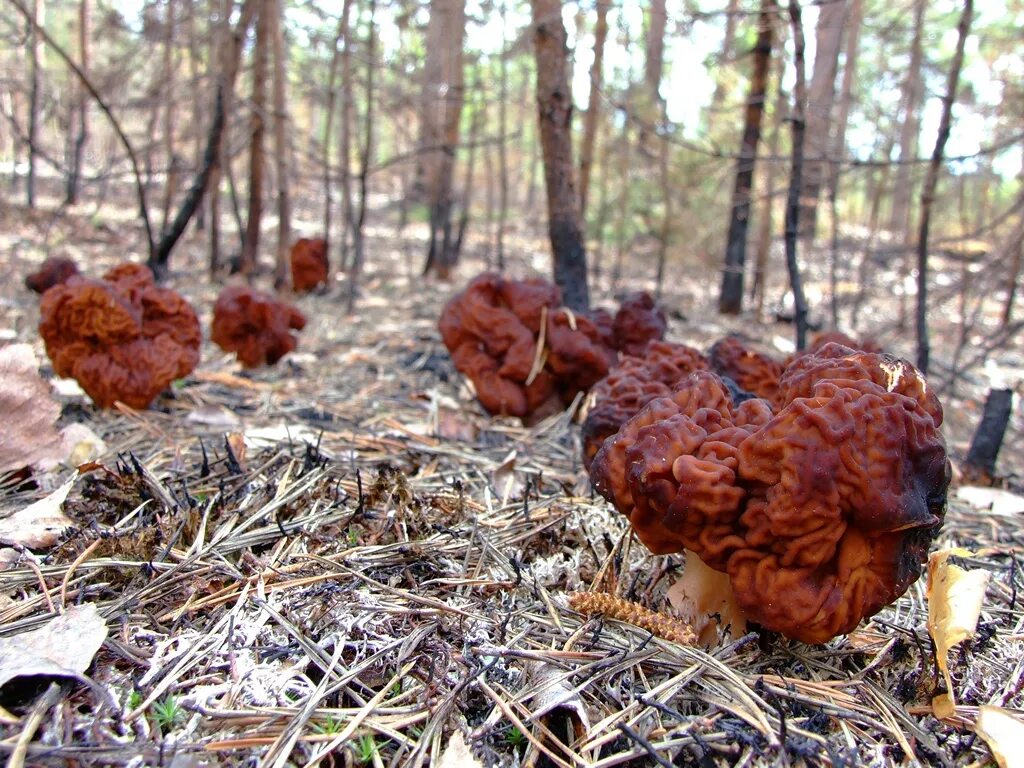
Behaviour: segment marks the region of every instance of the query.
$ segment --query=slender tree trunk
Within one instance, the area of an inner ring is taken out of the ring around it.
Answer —
[[[729,229],[719,302],[719,311],[724,314],[738,315],[742,307],[746,244],[750,213],[750,200],[754,177],[755,161],[760,134],[772,48],[774,0],[762,0],[757,39],[754,50],[754,66],[746,108],[743,136],[736,171],[735,183],[731,203]]]
[[[806,90],[804,70],[804,40],[799,0],[789,0],[789,11],[794,43],[794,66],[795,70],[794,103],[791,119],[792,135],[792,166],[786,212],[785,233],[786,256],[791,288],[794,299],[794,320],[797,351],[806,348],[807,322],[807,309],[797,255],[804,147]]]
[[[350,238],[354,239],[355,213],[352,195],[352,143],[354,78],[352,56],[351,8],[351,2],[347,1],[343,3],[340,23],[345,44],[343,49],[341,63],[342,74],[341,95],[339,150],[340,162],[339,172],[341,188],[341,209],[343,225],[338,263],[340,272],[350,267]]]
[[[1011,258],[1006,280],[1006,295],[1002,310],[1000,330],[1006,330],[1012,321],[1015,301],[1018,290],[1018,283],[1024,262],[1024,214],[1018,214],[1017,223],[1007,240],[1005,253]]]
[[[249,277],[256,271],[258,259],[262,217],[264,166],[265,161],[264,138],[266,127],[266,84],[271,28],[269,0],[260,0],[259,14],[256,23],[256,37],[253,52],[253,78],[248,196],[248,216],[240,263],[240,271]]]
[[[166,4],[162,62],[161,98],[163,104],[163,124],[162,128],[165,170],[165,182],[160,230],[166,231],[169,221],[178,181],[179,165],[175,147],[176,99],[176,40],[175,38],[177,0],[166,0]]]
[[[88,92],[84,86],[78,83],[75,105],[69,130],[74,130],[66,190],[66,203],[71,206],[78,202],[84,150],[90,134]],[[88,76],[91,65],[91,0],[80,0],[78,24],[79,62],[81,70]]]
[[[421,142],[418,177],[430,210],[430,244],[423,274],[433,271],[441,278],[447,280],[458,256],[452,249],[452,221],[454,169],[464,97],[464,82],[463,43],[466,25],[465,0],[432,0],[430,20],[427,31],[427,58],[423,93]]]
[[[201,59],[195,24],[197,0],[187,0],[186,34],[187,38],[190,88],[198,90],[200,77],[200,63]],[[194,166],[198,167],[203,164],[205,151],[203,140],[203,134],[200,128],[203,116],[203,109],[199,100],[194,100],[191,118],[192,124]],[[206,225],[205,217],[206,205],[201,205],[195,213],[196,230],[203,231]]]
[[[333,133],[333,121],[336,110],[336,83],[340,57],[339,45],[344,41],[346,46],[348,41],[344,39],[351,0],[344,0],[338,25],[335,35],[330,64],[326,98],[324,135],[322,140],[323,144],[322,166],[325,204],[323,214],[323,236],[327,244],[328,253],[330,249],[333,205],[332,192],[333,183],[331,169],[331,145]]]
[[[910,51],[910,60],[903,85],[901,100],[900,164],[896,168],[892,194],[892,205],[889,228],[896,233],[904,234],[908,245],[912,242],[911,221],[912,176],[913,165],[909,162],[917,156],[921,106],[924,98],[924,88],[922,79],[924,18],[928,0],[914,0],[913,34]]]
[[[762,201],[756,238],[755,265],[751,294],[755,309],[756,317],[760,320],[763,316],[768,270],[768,266],[772,237],[775,200],[775,188],[778,177],[779,162],[775,159],[778,155],[783,120],[789,111],[786,92],[782,85],[786,65],[785,58],[781,55],[777,57],[776,74],[776,91],[771,124],[771,132],[768,145],[768,154],[772,159],[767,165],[763,188],[764,192]]]
[[[368,178],[373,156],[374,118],[373,102],[374,98],[374,77],[377,65],[376,58],[376,27],[375,22],[376,0],[369,0],[369,9],[367,51],[366,83],[364,121],[364,137],[360,160],[359,187],[359,204],[353,228],[353,255],[349,278],[347,306],[347,314],[353,313],[357,296],[360,277],[364,262],[364,227],[367,209]]]
[[[605,44],[608,30],[607,15],[610,4],[610,0],[596,0],[597,17],[595,21],[593,62],[590,71],[590,88],[581,144],[580,167],[580,218],[585,222],[592,162],[599,124],[601,92],[603,77],[603,64]]]
[[[851,310],[850,325],[853,330],[860,330],[860,314],[869,291],[869,283],[871,279],[871,263],[881,221],[881,204],[888,186],[891,165],[886,164],[873,175],[868,185],[868,197],[871,201],[868,220],[868,232],[858,270],[858,288]],[[890,138],[881,156],[890,157],[894,147],[894,140]]]
[[[966,40],[970,30],[973,11],[973,0],[965,0],[963,10],[958,26],[958,38],[947,82],[947,88],[942,100],[943,106],[938,133],[921,194],[919,235],[917,245],[917,297],[916,320],[917,342],[917,365],[923,374],[928,374],[930,359],[930,347],[927,318],[928,260],[928,242],[931,211],[935,196],[939,174],[951,128],[953,105],[956,99]]]
[[[277,180],[278,234],[274,275],[274,285],[278,288],[289,285],[289,254],[291,243],[291,215],[289,122],[287,108],[286,53],[284,34],[284,9],[282,0],[267,0],[274,65],[272,88],[274,111],[273,115],[275,159]]]
[[[28,33],[30,54],[29,59],[29,100],[28,141],[29,159],[26,186],[26,199],[29,208],[36,208],[36,164],[39,151],[42,91],[42,78],[44,63],[44,41],[38,30],[45,24],[45,0],[32,0],[32,15],[33,23],[29,25]]]
[[[209,211],[210,215],[208,269],[211,279],[215,278],[221,262],[221,183],[225,160],[225,147],[229,144],[228,140],[233,100],[233,88],[227,88],[226,78],[233,38],[230,19],[235,0],[222,0],[220,7],[220,16],[217,28],[210,38],[210,48],[208,53],[212,67],[216,66],[217,76],[224,86],[221,90],[225,112],[225,122],[219,142],[215,149],[214,163],[210,173]]]
[[[620,191],[618,199],[618,214],[615,233],[616,249],[615,259],[612,270],[611,281],[613,290],[617,287],[621,276],[625,258],[627,229],[632,217],[632,153],[633,145],[629,119],[624,119],[620,141],[623,146],[620,155],[619,173],[620,185]]]
[[[594,256],[592,263],[592,275],[596,278],[602,274],[605,245],[606,224],[608,217],[608,183],[612,141],[605,131],[602,138],[601,159],[599,166],[597,213],[596,224],[593,230]]]
[[[718,58],[718,71],[715,77],[715,86],[710,107],[711,118],[720,113],[725,94],[725,80],[720,73],[728,70],[732,63],[733,53],[735,42],[737,21],[741,13],[739,7],[739,0],[729,0],[725,12],[725,27],[722,48]]]
[[[835,197],[838,193],[838,176],[846,150],[846,142],[845,138],[851,109],[853,103],[857,72],[860,35],[863,22],[863,0],[851,0],[846,23],[846,43],[844,55],[844,65],[835,123],[835,131],[830,152],[832,162],[830,164],[831,170],[827,184],[829,195]]]
[[[672,200],[672,189],[670,169],[670,150],[669,137],[667,133],[661,137],[659,152],[659,171],[660,189],[663,207],[661,228],[658,239],[658,251],[656,281],[656,297],[661,298],[664,276],[670,245],[673,215]],[[667,126],[668,119],[666,114],[663,120]]]
[[[455,237],[451,248],[456,262],[461,253],[471,214],[474,187],[475,165],[477,145],[484,121],[486,108],[482,93],[482,85],[478,79],[474,90],[478,95],[478,101],[473,110],[473,116],[470,122],[470,133],[468,139],[469,146],[464,179],[460,216]]]
[[[835,84],[842,38],[847,12],[847,0],[831,0],[820,5],[816,33],[816,51],[812,76],[808,91],[806,110],[805,161],[803,172],[803,187],[801,191],[800,236],[811,242],[814,238],[817,222],[817,207],[821,188],[830,169],[827,157],[830,146],[830,130],[832,109],[835,98]]]
[[[507,103],[508,99],[508,61],[509,53],[506,49],[507,29],[507,0],[501,0],[500,12],[501,16],[502,40],[501,55],[499,61],[499,139],[499,184],[496,248],[497,268],[503,272],[505,266],[504,236],[509,203]]]
[[[554,280],[561,290],[565,304],[574,311],[583,312],[589,309],[585,247],[579,213],[579,199],[575,184],[571,140],[572,99],[568,79],[568,55],[566,30],[561,20],[561,0],[531,0],[535,33],[534,39],[537,68],[537,101],[547,194],[549,234],[552,247]]]

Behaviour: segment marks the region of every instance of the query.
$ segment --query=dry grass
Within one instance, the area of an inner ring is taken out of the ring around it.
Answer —
[[[146,412],[98,412],[80,398],[65,400],[65,419],[88,422],[111,446],[101,468],[79,479],[66,510],[81,526],[38,561],[0,573],[0,635],[38,627],[63,606],[86,601],[98,606],[111,631],[89,673],[93,685],[67,684],[32,721],[30,690],[4,691],[0,746],[7,754],[31,725],[26,765],[436,765],[456,730],[485,765],[815,765],[978,764],[992,759],[971,728],[980,703],[1024,710],[1024,612],[1020,605],[1022,535],[1018,517],[993,515],[954,500],[939,544],[961,544],[979,553],[969,564],[992,572],[979,638],[965,645],[953,664],[960,705],[952,722],[936,721],[929,706],[937,678],[921,584],[854,634],[817,647],[753,633],[706,650],[679,644],[629,623],[573,611],[568,595],[595,588],[664,612],[666,590],[683,565],[677,557],[653,557],[630,539],[624,521],[591,492],[581,465],[572,409],[531,427],[482,416],[455,374],[433,327],[447,288],[421,285],[400,267],[372,278],[358,318],[341,317],[335,295],[299,299],[312,320],[292,361],[246,378],[212,347],[205,347],[202,368]],[[33,343],[34,303],[11,279],[5,281],[5,326]],[[178,273],[172,282],[208,311],[216,288]],[[676,336],[703,343],[712,326],[676,324]],[[4,268],[17,275],[37,253],[28,247]],[[8,508],[40,495],[29,491],[0,500]],[[244,452],[237,438],[228,445],[224,432],[247,433]]]

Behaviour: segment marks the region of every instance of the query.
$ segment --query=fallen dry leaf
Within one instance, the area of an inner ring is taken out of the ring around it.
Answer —
[[[981,705],[979,709],[979,715],[976,722],[975,729],[985,740],[1000,768],[1024,768],[1024,723],[1004,708],[990,705]]]
[[[513,450],[506,455],[499,466],[494,470],[491,477],[494,490],[502,505],[507,504],[510,499],[522,498],[525,486],[523,473],[516,471],[517,452]]]
[[[930,554],[928,566],[928,629],[935,643],[937,662],[945,680],[946,692],[935,696],[932,703],[935,716],[940,719],[952,716],[955,711],[955,698],[948,666],[948,652],[959,643],[974,636],[990,573],[983,570],[966,570],[949,562],[949,558],[968,556],[973,553],[963,549],[947,549]]]
[[[60,414],[60,406],[52,399],[50,386],[39,376],[37,360],[29,344],[13,344],[0,348],[0,424],[4,425],[0,433],[0,473],[48,462],[56,463],[64,459],[61,447],[61,438],[54,424]]]
[[[38,675],[79,678],[89,666],[107,635],[107,626],[95,605],[87,603],[69,607],[64,614],[55,617],[40,628],[0,639],[0,687],[17,677]]]
[[[75,523],[63,513],[62,506],[68,494],[78,477],[77,473],[63,485],[47,496],[5,518],[0,521],[0,544],[25,546],[31,548],[46,548],[54,545],[64,531]]]
[[[195,408],[186,416],[186,422],[228,430],[236,430],[241,424],[241,420],[235,413],[223,406],[217,405],[208,405]]]
[[[445,440],[449,440],[472,443],[477,439],[478,429],[475,423],[466,417],[463,411],[444,408],[438,408],[438,421],[437,436]]]
[[[483,763],[472,754],[461,731],[455,731],[441,755],[438,764],[438,768],[482,768]]]

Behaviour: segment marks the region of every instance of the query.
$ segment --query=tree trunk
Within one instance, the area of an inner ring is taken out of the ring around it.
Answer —
[[[26,199],[29,208],[36,208],[36,166],[38,151],[41,115],[42,85],[42,77],[44,62],[44,41],[39,31],[45,24],[45,0],[33,0],[32,9],[33,23],[29,25],[28,34],[30,54],[29,61],[29,92],[28,149],[29,158],[26,185]]]
[[[1017,288],[1024,260],[1024,214],[1019,214],[1016,225],[1006,242],[1006,253],[1011,258],[1006,283],[1006,294],[1001,317],[1001,330],[1006,330],[1012,321]]]
[[[608,30],[607,15],[610,4],[609,0],[596,0],[597,17],[595,22],[593,60],[590,72],[590,88],[581,145],[580,166],[580,219],[585,222],[593,156],[599,124],[601,92],[603,79],[603,65],[605,44]]]
[[[483,97],[483,87],[478,78],[474,89],[477,95],[477,102],[473,110],[470,125],[470,133],[468,139],[469,147],[464,179],[460,215],[455,237],[451,247],[456,263],[460,255],[471,216],[474,186],[476,149],[486,115],[486,103]]]
[[[69,167],[66,190],[66,204],[75,205],[78,201],[84,150],[90,134],[88,92],[82,84],[78,84],[76,96],[77,101],[68,130],[73,130]],[[91,64],[91,15],[90,0],[80,0],[78,25],[79,65],[84,74],[88,75]]]
[[[325,120],[323,139],[322,169],[324,189],[323,236],[327,244],[328,254],[330,250],[333,205],[332,192],[333,183],[331,169],[331,147],[334,115],[336,111],[336,81],[340,56],[339,43],[349,44],[345,37],[349,8],[351,0],[344,0],[341,14],[335,35],[330,63],[326,97]]]
[[[589,309],[586,257],[578,206],[579,199],[575,184],[571,140],[572,100],[568,77],[568,55],[566,30],[562,22],[560,0],[531,0],[537,72],[537,97],[539,124],[547,194],[549,234],[552,247],[554,281],[562,291],[564,303],[573,310],[583,312]]]
[[[908,245],[912,242],[910,202],[911,198],[913,164],[909,162],[916,157],[918,144],[920,113],[924,98],[924,87],[922,77],[924,17],[928,0],[914,0],[913,34],[910,52],[910,60],[902,89],[901,104],[900,163],[896,168],[892,194],[892,204],[890,220],[890,229],[899,235],[904,235]]]
[[[651,108],[660,102],[659,90],[664,66],[664,41],[667,23],[666,0],[650,0],[648,12],[648,24],[644,79]]]
[[[772,48],[774,0],[762,0],[754,58],[753,72],[746,106],[744,128],[731,203],[728,236],[719,302],[719,311],[724,314],[739,314],[742,307],[746,244],[750,213],[750,201],[754,175],[756,153],[759,141]]]
[[[364,227],[367,209],[368,177],[373,156],[374,116],[373,104],[374,94],[374,77],[376,69],[376,29],[375,22],[376,0],[369,0],[366,81],[364,123],[364,138],[360,156],[359,191],[359,206],[353,225],[353,250],[351,267],[349,274],[347,313],[352,314],[357,296],[360,277],[364,262]]]
[[[831,0],[820,5],[818,21],[816,27],[816,51],[813,72],[809,87],[806,106],[805,163],[803,171],[803,187],[801,191],[800,236],[808,241],[813,240],[816,231],[818,198],[829,169],[827,159],[828,151],[831,145],[829,141],[832,109],[835,98],[835,83],[847,8],[846,0]]]
[[[831,171],[827,182],[828,192],[831,197],[838,196],[838,175],[847,150],[845,138],[851,109],[854,99],[854,89],[856,81],[860,37],[863,20],[863,0],[851,0],[846,23],[847,35],[844,57],[844,66],[835,122],[835,130],[830,152],[831,160]]]
[[[289,255],[291,243],[290,151],[289,134],[289,122],[287,109],[286,52],[284,33],[284,9],[282,0],[267,0],[274,61],[273,86],[274,120],[274,139],[278,200],[278,235],[274,277],[275,286],[279,288],[290,284]]]
[[[342,71],[339,149],[340,164],[339,173],[341,188],[341,210],[343,225],[339,253],[338,265],[339,273],[349,268],[350,252],[350,237],[354,238],[355,214],[352,192],[352,144],[354,75],[352,60],[352,35],[350,18],[351,10],[351,2],[347,0],[343,3],[340,23],[345,43],[342,54],[341,67]]]
[[[985,401],[982,418],[972,439],[968,453],[964,463],[964,473],[971,481],[991,483],[995,475],[995,466],[1012,410],[1013,391],[1009,389],[990,389]]]
[[[167,230],[178,181],[179,165],[175,147],[176,89],[176,58],[175,54],[176,0],[166,0],[162,62],[161,100],[163,104],[163,119],[162,134],[164,150],[165,183],[160,228],[162,232]]]
[[[418,178],[429,208],[430,230],[429,248],[423,274],[433,271],[441,278],[447,280],[458,255],[453,249],[452,222],[454,168],[459,139],[460,122],[464,99],[463,44],[466,25],[465,0],[432,0],[427,31],[427,58],[424,69],[421,134]]]
[[[789,0],[789,12],[794,41],[794,62],[795,76],[793,109],[791,118],[792,138],[792,165],[786,212],[785,233],[786,256],[791,288],[794,299],[794,320],[797,351],[806,348],[807,320],[807,310],[797,256],[804,148],[806,91],[804,68],[804,41],[799,0]]]
[[[225,86],[221,88],[225,115],[225,122],[220,139],[215,149],[214,163],[210,173],[209,211],[210,215],[208,269],[211,279],[215,278],[221,262],[221,183],[224,167],[224,148],[228,143],[231,109],[233,101],[233,88],[226,87],[226,73],[228,68],[233,38],[230,19],[235,0],[222,0],[220,7],[220,18],[217,28],[210,38],[210,49],[208,53],[212,68],[216,60],[218,82]]]
[[[942,100],[943,106],[938,133],[921,194],[919,235],[917,245],[917,303],[916,320],[917,342],[917,365],[923,374],[927,374],[930,360],[930,347],[927,320],[928,239],[931,211],[945,148],[951,130],[952,108],[956,98],[966,39],[969,33],[973,10],[973,0],[965,0],[964,7],[958,26],[958,38],[948,77],[946,92]]]
[[[718,58],[718,65],[715,80],[715,89],[711,100],[710,111],[711,119],[722,111],[722,104],[725,94],[725,80],[720,73],[728,70],[732,63],[736,32],[737,21],[741,13],[739,9],[739,0],[729,0],[725,12],[725,27],[722,48]]]
[[[240,271],[249,277],[257,270],[262,214],[264,166],[265,159],[264,144],[266,105],[266,84],[271,28],[269,0],[258,0],[260,6],[256,26],[256,36],[253,52],[253,77],[248,198],[248,216],[240,263]]]
[[[200,79],[200,68],[201,56],[196,31],[197,0],[187,0],[186,34],[187,38],[189,69],[189,82],[197,89]],[[203,133],[200,128],[203,116],[202,103],[198,99],[193,102],[192,116],[193,154],[195,168],[203,164],[205,151],[203,139]],[[206,225],[205,216],[206,206],[201,204],[195,213],[196,229],[200,231],[204,230]],[[213,65],[208,65],[206,74],[209,75],[209,68]]]
[[[768,145],[768,156],[773,159],[767,164],[763,187],[763,193],[756,238],[755,265],[751,296],[755,309],[755,316],[760,320],[763,316],[770,250],[772,241],[773,221],[775,202],[775,187],[778,176],[779,162],[775,160],[779,151],[779,142],[784,118],[789,112],[787,96],[782,84],[786,67],[785,58],[781,55],[777,58],[776,73],[776,92],[771,124],[771,132]]]
[[[508,53],[505,49],[507,36],[507,0],[502,0],[500,9],[502,33],[502,46],[499,64],[499,140],[499,183],[496,246],[497,268],[503,272],[505,265],[504,236],[509,204],[508,153],[507,142],[508,138],[507,119],[508,84]]]

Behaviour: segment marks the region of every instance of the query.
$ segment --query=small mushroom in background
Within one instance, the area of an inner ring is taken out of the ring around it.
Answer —
[[[298,341],[293,331],[299,331],[305,326],[306,318],[300,311],[286,303],[279,301],[271,295],[243,285],[230,285],[222,290],[215,303],[211,335],[213,341],[226,352],[233,352],[245,368],[254,368],[263,365],[273,365],[296,348]]]
[[[613,347],[626,355],[642,355],[648,343],[663,339],[667,329],[667,321],[665,315],[657,306],[650,294],[646,292],[634,292],[624,298],[613,319]]]
[[[718,341],[709,349],[708,356],[711,370],[723,377],[727,377],[736,383],[738,387],[770,402],[774,407],[779,405],[778,382],[784,367],[782,363],[766,355],[749,348],[737,336],[729,336]]]
[[[943,412],[920,374],[911,364],[888,355],[867,353],[832,344],[794,362],[779,382],[780,407],[774,417],[766,400],[750,399],[736,405],[725,383],[713,373],[694,372],[670,396],[652,400],[603,444],[591,464],[591,476],[598,491],[628,517],[638,537],[655,554],[690,551],[712,569],[727,574],[737,603],[748,619],[800,641],[818,643],[847,632],[903,594],[920,575],[930,546],[943,521],[950,471],[940,427]]]
[[[111,407],[117,400],[137,409],[146,409],[155,397],[175,380],[186,376],[198,364],[201,335],[197,316],[190,304],[174,290],[157,286],[149,269],[141,265],[125,264],[114,268],[100,280],[75,277],[46,291],[41,300],[39,330],[56,374],[74,378],[98,407]]]
[[[321,238],[300,238],[292,246],[290,252],[290,262],[293,290],[297,293],[306,293],[328,283],[329,277],[329,260],[327,250],[327,241]]]
[[[865,352],[878,353],[883,351],[882,347],[874,340],[866,338],[858,341],[844,333],[834,330],[819,333],[815,335],[805,349],[796,352],[787,359],[786,364],[787,368],[797,358],[816,353],[827,344],[836,343],[848,348]]]
[[[584,465],[588,470],[594,456],[606,439],[617,432],[622,424],[654,398],[671,395],[672,387],[694,371],[707,369],[708,363],[705,357],[696,349],[687,345],[661,341],[651,341],[646,346],[642,356],[625,355],[591,390],[592,405],[587,412],[582,428],[584,451]]]
[[[67,257],[47,257],[36,271],[26,276],[25,284],[28,289],[38,294],[42,294],[55,285],[66,283],[68,279],[80,273],[74,261]]]

